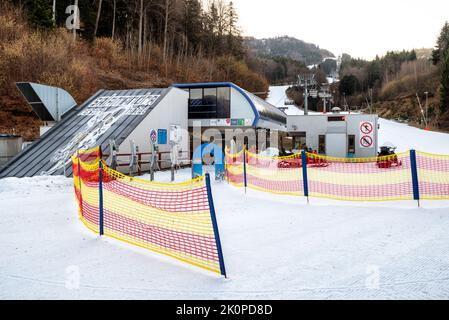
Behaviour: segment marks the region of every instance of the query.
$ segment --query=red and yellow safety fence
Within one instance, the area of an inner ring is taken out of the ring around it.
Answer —
[[[202,177],[184,183],[172,184],[155,183],[124,175],[107,167],[100,157],[101,153],[99,148],[80,152],[72,158],[75,192],[78,202],[81,221],[92,231],[112,237],[171,257],[201,268],[227,276],[226,275],[210,185],[210,176]]]
[[[412,151],[390,156],[367,158],[333,158],[305,152],[287,157],[270,157],[262,156],[246,151],[231,155],[227,149],[226,154],[226,165],[228,181],[235,185],[277,194],[324,198],[351,201],[381,201],[435,199],[449,199],[449,156],[435,155]]]
[[[419,192],[421,199],[434,200],[444,200],[449,199],[449,155],[438,155],[421,152],[416,152]]]

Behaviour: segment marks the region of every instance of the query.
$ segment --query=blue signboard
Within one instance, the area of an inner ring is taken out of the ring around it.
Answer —
[[[158,143],[159,145],[163,145],[167,144],[167,130],[165,129],[158,129],[158,139],[157,137]]]

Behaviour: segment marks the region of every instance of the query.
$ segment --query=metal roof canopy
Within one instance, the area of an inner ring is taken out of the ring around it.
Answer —
[[[270,121],[283,125],[287,125],[287,116],[284,112],[262,99],[247,91],[243,89],[231,82],[212,82],[210,83],[202,83],[180,84],[174,84],[173,86],[181,89],[204,88],[227,87],[233,88],[239,92],[247,100],[251,107],[255,115],[255,118],[253,123],[253,127],[257,127],[260,119]]]
[[[25,98],[34,111],[42,121],[60,121],[65,114],[76,106],[77,104],[73,97],[66,91],[60,88],[28,82],[17,82],[16,85],[19,90]]]
[[[139,124],[144,120],[166,95],[171,89],[154,89],[120,90],[100,90],[83,104],[68,111],[65,117],[39,139],[7,163],[0,171],[0,178],[9,177],[30,177],[43,174],[55,175],[65,173],[66,177],[72,175],[72,168],[70,158],[66,159],[65,154],[69,155],[78,149],[102,145],[104,151],[108,152],[109,140],[114,139],[119,146]],[[55,171],[53,170],[60,161],[65,164]],[[64,159],[58,160],[63,155]]]

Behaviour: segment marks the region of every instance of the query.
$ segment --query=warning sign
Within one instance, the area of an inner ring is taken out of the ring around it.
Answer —
[[[370,148],[374,147],[374,123],[369,121],[362,121],[364,122],[360,122],[360,133],[361,131],[360,147],[365,148]]]
[[[151,130],[150,135],[150,136],[152,143],[156,143],[157,139],[157,134],[155,130]]]
[[[361,147],[368,148],[374,147],[373,146],[373,138],[371,136],[365,135],[360,139],[360,143]]]
[[[372,134],[374,130],[374,126],[372,122],[368,122],[364,121],[366,122],[362,122],[360,126],[360,130],[364,135],[368,135]]]

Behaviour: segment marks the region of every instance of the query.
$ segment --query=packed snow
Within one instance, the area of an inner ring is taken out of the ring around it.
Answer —
[[[284,110],[284,112],[288,115],[303,115],[304,113],[303,111],[299,109],[296,105],[285,105],[285,102],[288,98],[286,94],[286,90],[290,87],[288,86],[271,86],[270,89],[269,94],[266,100],[268,102],[278,108]]]
[[[161,255],[105,237],[101,238],[85,228],[78,218],[71,179],[60,177],[19,178],[0,179],[0,247],[0,299],[7,299],[436,299],[449,299],[449,201],[422,201],[420,209],[414,201],[378,203],[356,203],[311,199],[309,205],[304,198],[274,195],[251,190],[247,193],[224,182],[214,182],[213,191],[228,277],[224,278]],[[381,120],[380,139],[396,143],[401,151],[411,147],[428,152],[449,153],[449,135],[425,131],[390,121]],[[180,170],[176,176],[177,182],[190,179],[190,170]],[[167,182],[170,177],[169,172],[158,172],[156,181]]]

